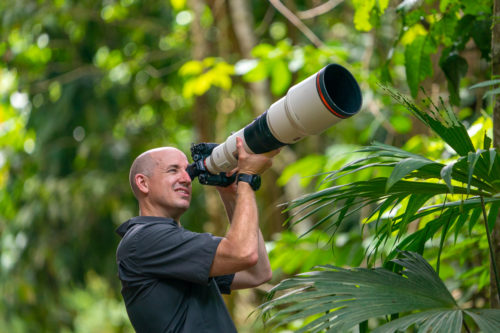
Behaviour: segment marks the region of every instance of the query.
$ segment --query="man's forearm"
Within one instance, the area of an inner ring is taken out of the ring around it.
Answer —
[[[272,274],[263,236],[259,228],[258,230],[258,259],[257,264],[243,271],[237,272],[231,288],[234,289],[238,289],[254,287],[267,281],[271,278]],[[233,192],[225,192],[219,191],[222,200],[230,223],[233,218],[237,195]]]
[[[232,242],[234,246],[245,253],[252,253],[258,256],[258,242],[259,238],[258,217],[258,211],[254,192],[251,188],[249,184],[243,182],[238,185],[236,198],[233,211],[231,212],[232,207],[231,204],[226,208],[229,217],[231,214],[230,227],[225,237]]]
[[[258,238],[259,243],[258,248],[259,260],[256,266],[252,267],[249,271],[258,271],[267,270],[269,274],[270,266],[267,251],[265,247],[265,242],[261,231],[259,227],[258,233],[259,231],[259,240]],[[236,199],[237,195],[233,192],[229,192],[219,192],[221,199],[222,200],[230,223],[231,223],[234,214],[234,210],[236,205]]]
[[[221,190],[223,191],[219,191],[219,194],[223,203],[229,222],[230,224],[233,217],[236,204],[236,200],[237,196],[236,192],[231,192]]]
[[[272,272],[270,266],[270,264],[266,248],[264,239],[262,233],[259,228],[258,235],[259,233],[258,240],[259,244],[258,245],[258,252],[259,258],[256,265],[246,270],[249,274],[253,276],[255,279],[261,281],[258,284],[268,281],[271,277]]]
[[[260,248],[259,243],[264,247],[259,228],[258,213],[257,205],[254,191],[249,183],[242,181],[226,189],[220,188],[218,189],[223,199],[231,223],[228,231],[226,237],[222,238],[217,248],[213,262],[210,271],[210,276],[216,276],[243,271],[253,267],[259,262],[259,253],[266,248]],[[238,152],[238,164],[237,171],[243,174],[261,174],[272,165],[271,158],[279,151],[274,151],[272,155],[256,154],[250,154],[246,151],[241,138],[237,136],[236,141],[236,145]],[[235,200],[225,197],[231,193],[237,196]],[[235,202],[234,210],[231,202]]]

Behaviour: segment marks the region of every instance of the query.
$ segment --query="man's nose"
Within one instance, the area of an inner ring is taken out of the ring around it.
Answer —
[[[181,175],[181,182],[187,184],[191,184],[192,181],[190,176],[188,172],[186,171],[188,170],[182,170]]]

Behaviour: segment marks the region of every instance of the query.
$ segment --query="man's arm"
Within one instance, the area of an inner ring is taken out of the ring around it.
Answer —
[[[241,289],[254,287],[270,280],[272,276],[272,272],[261,230],[259,228],[258,233],[258,259],[257,264],[247,269],[237,272],[231,285],[231,289]],[[225,188],[219,187],[218,190],[226,211],[229,221],[231,222],[234,215],[234,211],[236,203],[236,185],[234,184]]]
[[[240,182],[233,186],[233,199],[223,200],[230,218],[231,223],[228,232],[219,244],[210,271],[210,276],[216,276],[246,271],[233,280],[232,289],[258,285],[270,278],[270,269],[264,242],[258,224],[258,211],[254,191],[248,183]],[[260,174],[270,167],[272,158],[278,151],[267,156],[263,155],[249,154],[244,150],[242,140],[237,137],[238,159],[238,168],[241,173]]]

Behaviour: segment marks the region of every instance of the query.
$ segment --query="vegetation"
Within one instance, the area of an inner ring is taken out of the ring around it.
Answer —
[[[284,323],[314,314],[326,313],[303,327],[300,331],[314,331],[347,329],[370,318],[384,315],[403,314],[415,310],[422,311],[394,320],[374,331],[394,332],[416,324],[423,332],[460,332],[462,324],[468,332],[472,325],[465,320],[464,314],[469,314],[482,332],[495,332],[500,324],[500,310],[465,310],[460,307],[439,278],[441,258],[444,249],[456,246],[460,235],[466,235],[474,241],[468,244],[463,240],[458,246],[466,250],[486,241],[484,256],[495,262],[495,255],[490,232],[494,227],[500,206],[500,161],[496,149],[490,147],[491,139],[484,135],[483,149],[476,149],[465,128],[450,110],[436,108],[425,113],[399,93],[391,92],[394,97],[435,132],[458,156],[449,156],[444,163],[388,145],[376,144],[359,150],[369,154],[327,175],[324,181],[334,185],[293,201],[289,208],[300,208],[294,223],[298,223],[313,215],[321,215],[310,230],[327,223],[326,229],[335,231],[353,214],[364,207],[372,207],[370,214],[363,222],[374,236],[367,254],[368,262],[374,262],[380,253],[386,269],[356,269],[348,270],[331,266],[284,281],[273,288],[271,295],[278,291],[292,289],[286,294],[264,304],[264,314],[284,304],[289,305],[275,314]],[[336,185],[335,181],[348,174],[354,174],[373,168],[373,175],[381,174],[371,179]],[[432,238],[437,238],[436,271],[421,257]],[[500,282],[497,267],[492,264],[492,284]],[[472,269],[487,271],[489,267],[488,262]],[[482,217],[485,225],[475,226]],[[393,259],[400,256],[401,251],[415,251],[402,253],[403,259]],[[409,229],[413,223],[417,227]]]
[[[240,332],[292,330],[346,330],[358,324],[359,331],[409,329],[489,332],[498,325],[498,269],[500,265],[499,179],[500,107],[500,33],[498,0],[395,1],[381,0],[219,1],[187,0],[82,0],[8,0],[0,3],[0,238],[0,332],[132,332],[121,298],[114,257],[118,239],[113,229],[138,211],[127,182],[128,167],[139,153],[154,146],[173,145],[187,152],[192,142],[222,142],[229,133],[246,125],[291,87],[329,63],[338,63],[350,69],[361,85],[365,105],[360,113],[326,132],[284,149],[264,178],[259,197],[264,234],[269,246],[274,275],[272,284],[258,290],[237,293],[226,299]],[[193,207],[181,221],[186,228],[222,234],[227,226],[215,190],[194,184]],[[246,317],[260,304],[267,323]],[[351,311],[378,304],[354,317]],[[400,286],[398,294],[387,283]],[[274,286],[266,302],[264,294]]]

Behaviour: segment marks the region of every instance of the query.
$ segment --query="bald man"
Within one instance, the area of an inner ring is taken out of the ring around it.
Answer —
[[[118,271],[128,315],[137,332],[237,332],[220,293],[228,293],[232,290],[255,287],[269,280],[272,274],[263,238],[258,225],[258,212],[254,191],[246,177],[238,177],[239,181],[226,188],[217,187],[231,224],[224,238],[205,233],[196,233],[183,229],[180,223],[181,215],[189,208],[191,197],[191,180],[186,170],[188,161],[184,153],[175,148],[165,147],[147,151],[136,158],[131,167],[129,180],[134,194],[138,201],[140,214],[124,223],[116,231],[122,238],[117,250]],[[238,160],[237,172],[241,175],[256,175],[262,173],[271,166],[271,159],[278,151],[263,155],[249,154],[244,150],[242,140],[237,138]]]

